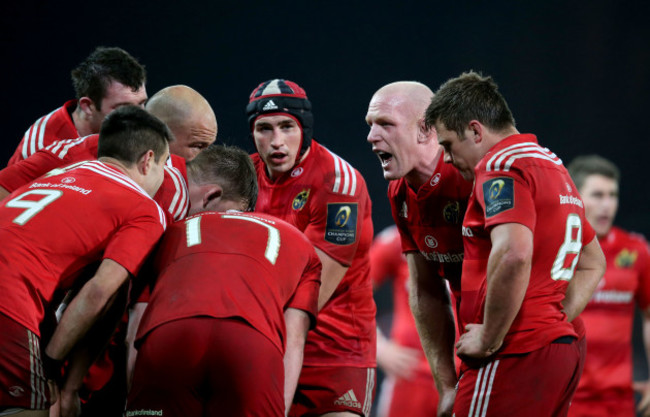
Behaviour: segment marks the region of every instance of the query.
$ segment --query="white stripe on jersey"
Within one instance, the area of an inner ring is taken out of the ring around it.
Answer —
[[[356,191],[356,187],[357,181],[356,174],[352,166],[346,161],[325,147],[324,149],[330,153],[334,160],[335,182],[332,191],[339,194],[354,196]],[[342,178],[343,176],[343,187],[340,192]]]
[[[184,178],[178,169],[168,164],[164,168],[171,178],[174,184],[176,191],[172,201],[167,209],[175,220],[179,220],[183,219],[187,216],[187,212],[189,208],[188,190],[186,182]]]
[[[63,159],[70,149],[71,148],[80,144],[84,142],[90,135],[83,137],[74,139],[70,139],[58,140],[53,142],[49,145],[44,148],[49,151],[60,159]]]
[[[501,170],[505,171],[509,171],[513,163],[518,159],[529,157],[547,160],[557,165],[561,165],[562,161],[553,153],[548,148],[544,148],[533,142],[525,142],[507,147],[501,150],[491,157],[486,165],[486,171],[497,171]]]
[[[487,365],[487,367],[481,367],[478,374],[468,416],[469,417],[484,417],[487,413],[488,405],[496,371],[499,364],[499,360],[495,360]]]
[[[134,190],[154,202],[159,214],[159,220],[164,229],[166,229],[166,217],[164,212],[158,204],[136,183],[131,179],[125,175],[108,168],[106,165],[98,161],[91,161],[79,166],[79,169],[86,169],[99,174]]]
[[[58,108],[47,115],[40,118],[25,132],[22,153],[23,160],[27,158],[27,157],[43,147],[43,138],[47,123],[50,118],[56,111],[61,110]]]

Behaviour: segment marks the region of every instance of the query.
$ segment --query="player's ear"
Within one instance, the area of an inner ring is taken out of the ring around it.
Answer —
[[[140,158],[137,163],[138,168],[142,175],[147,175],[150,171],[155,163],[155,156],[154,151],[150,149],[145,152]]]
[[[484,130],[483,125],[479,121],[475,120],[471,120],[466,130],[467,137],[474,141],[474,143],[478,144],[482,142],[483,138]]]
[[[202,201],[203,207],[210,210],[219,211],[218,206],[220,201],[223,194],[223,188],[218,184],[212,184],[205,188],[203,194],[203,199]]]
[[[86,116],[91,116],[93,112],[93,108],[95,108],[93,100],[88,97],[81,97],[78,101],[78,106],[81,110]]]
[[[425,122],[424,117],[418,120],[418,143],[424,143],[432,140],[437,141],[437,132],[433,126],[427,127]]]

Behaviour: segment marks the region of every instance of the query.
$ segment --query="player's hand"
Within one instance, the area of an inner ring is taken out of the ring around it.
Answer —
[[[377,363],[386,374],[397,378],[412,379],[423,355],[419,350],[398,345],[390,340],[382,339],[378,339],[377,348]]]
[[[637,411],[644,417],[650,417],[650,382],[646,380],[647,381],[635,381],[633,384],[633,389],[641,395],[641,399],[637,407]]]
[[[452,388],[445,389],[444,392],[439,393],[439,398],[437,412],[437,417],[451,417],[453,414],[453,407],[455,399],[456,393],[455,387],[450,387]]]
[[[462,334],[456,344],[457,354],[461,359],[465,358],[476,359],[483,359],[492,355],[501,347],[502,341],[489,344],[484,343],[483,331],[484,327],[482,324],[469,324],[465,326],[465,333]]]
[[[50,402],[49,417],[60,417],[60,394],[59,389],[54,380],[48,379],[47,381],[50,394]]]

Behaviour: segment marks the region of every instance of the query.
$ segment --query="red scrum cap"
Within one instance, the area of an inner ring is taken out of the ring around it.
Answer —
[[[248,117],[249,126],[252,132],[255,120],[261,115],[273,113],[285,113],[295,118],[299,122],[302,132],[300,151],[301,156],[310,147],[313,134],[313,115],[311,109],[311,104],[307,97],[305,90],[295,83],[291,81],[282,79],[274,79],[262,83],[252,91],[246,109],[246,113]]]

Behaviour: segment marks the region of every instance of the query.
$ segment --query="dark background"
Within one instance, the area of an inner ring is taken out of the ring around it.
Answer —
[[[218,141],[251,148],[244,113],[248,95],[257,84],[270,78],[288,78],[305,87],[315,110],[315,138],[356,166],[366,178],[372,199],[376,232],[391,223],[380,166],[365,140],[367,133],[364,117],[370,96],[383,84],[398,80],[418,80],[435,90],[442,82],[470,68],[494,76],[515,115],[519,131],[538,134],[539,142],[559,155],[567,163],[578,154],[597,153],[613,160],[622,169],[621,204],[617,224],[650,236],[647,169],[648,137],[647,99],[650,92],[650,28],[647,4],[621,1],[543,1],[424,2],[379,0],[372,2],[272,1],[206,2],[160,0],[156,2],[109,2],[21,1],[0,5],[2,96],[0,161],[8,160],[28,125],[74,96],[68,73],[97,46],[121,46],[147,66],[149,95],[170,84],[187,84],[202,93],[213,106],[219,122]]]

